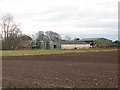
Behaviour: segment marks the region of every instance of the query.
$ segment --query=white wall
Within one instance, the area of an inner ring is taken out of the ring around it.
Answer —
[[[79,49],[86,49],[90,48],[90,44],[62,44],[61,47],[61,49],[76,49],[74,48]]]

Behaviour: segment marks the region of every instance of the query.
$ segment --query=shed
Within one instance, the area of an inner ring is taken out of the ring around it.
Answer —
[[[90,48],[90,44],[86,43],[87,42],[75,41],[62,41],[61,48],[62,49],[86,49]]]
[[[85,38],[77,41],[80,41],[85,42],[91,45],[91,47],[108,47],[112,45],[112,40],[111,40],[104,38]]]
[[[53,41],[53,49],[61,49],[61,40],[55,40],[57,41]]]

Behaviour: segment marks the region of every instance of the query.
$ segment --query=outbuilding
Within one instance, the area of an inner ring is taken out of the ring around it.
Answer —
[[[85,42],[89,44],[90,44],[91,47],[97,47],[95,48],[100,47],[108,47],[112,46],[112,40],[111,40],[104,38],[86,38],[84,39],[79,40],[77,41]]]
[[[68,49],[89,49],[90,48],[90,44],[86,43],[87,42],[75,41],[65,41],[63,40],[61,45],[61,49],[65,50]]]

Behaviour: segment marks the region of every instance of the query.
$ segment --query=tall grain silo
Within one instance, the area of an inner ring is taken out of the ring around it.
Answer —
[[[48,41],[47,43],[46,41],[46,49],[53,49],[53,42],[52,41]]]
[[[38,41],[39,45],[39,49],[45,49],[45,45],[44,41]]]
[[[50,49],[50,42],[48,42],[50,41],[46,42],[46,49]]]

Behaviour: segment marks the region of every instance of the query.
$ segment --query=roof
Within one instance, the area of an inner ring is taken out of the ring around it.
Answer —
[[[20,44],[20,46],[24,47],[28,47],[29,46],[31,41],[22,41]]]
[[[61,41],[63,45],[64,44],[88,44],[86,42],[76,41]]]
[[[102,38],[85,38],[77,41],[84,41],[82,42],[87,41],[91,41],[100,39],[104,39]]]

